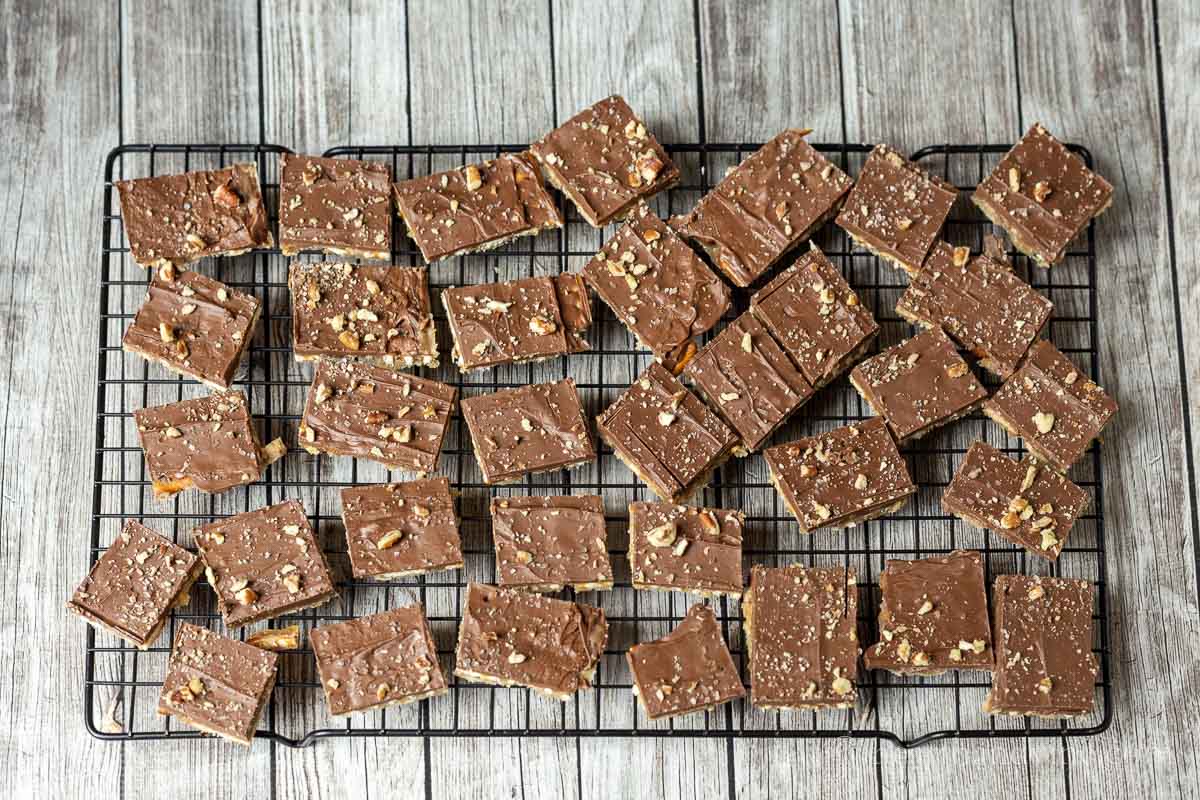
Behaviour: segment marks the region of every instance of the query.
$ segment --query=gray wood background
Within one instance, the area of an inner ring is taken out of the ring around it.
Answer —
[[[437,797],[1056,797],[1191,797],[1200,793],[1200,615],[1198,611],[1196,490],[1186,454],[1200,458],[1196,380],[1200,371],[1200,209],[1192,190],[1200,180],[1200,11],[1188,0],[1078,2],[742,2],[462,2],[458,0],[60,3],[5,0],[0,58],[0,232],[0,599],[0,797],[366,797],[397,794]],[[1102,375],[1123,409],[1106,437],[1105,458],[1115,720],[1107,735],[1085,739],[939,743],[909,751],[871,741],[463,740],[340,740],[297,751],[261,745],[247,751],[212,741],[115,745],[92,740],[82,726],[83,626],[60,609],[84,569],[91,503],[98,246],[103,157],[118,142],[267,141],[314,153],[336,143],[528,141],[576,109],[615,90],[625,94],[665,141],[763,140],[788,124],[812,127],[816,141],[887,141],[907,150],[933,142],[1014,140],[1034,119],[1091,148],[1100,170],[1118,186],[1114,206],[1098,227]]]

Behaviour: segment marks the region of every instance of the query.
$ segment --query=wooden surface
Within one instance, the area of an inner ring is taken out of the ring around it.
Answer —
[[[879,797],[1195,797],[1200,779],[1200,614],[1198,610],[1196,492],[1185,451],[1199,458],[1200,376],[1200,212],[1193,196],[1200,181],[1200,16],[1189,2],[835,3],[641,3],[289,2],[4,3],[0,224],[0,453],[0,699],[0,797],[370,797],[398,793],[436,797]],[[98,250],[103,157],[115,144],[142,141],[270,141],[313,152],[338,143],[528,141],[588,102],[615,91],[625,94],[664,140],[756,141],[788,125],[813,127],[816,141],[887,141],[906,150],[934,142],[1014,140],[1034,119],[1092,150],[1100,171],[1118,186],[1114,205],[1098,226],[1101,380],[1123,406],[1105,441],[1106,515],[1115,721],[1106,735],[1084,739],[938,743],[908,751],[874,741],[534,740],[340,740],[301,750],[259,744],[247,751],[212,741],[113,745],[91,739],[82,725],[83,626],[61,609],[83,571],[91,508]]]

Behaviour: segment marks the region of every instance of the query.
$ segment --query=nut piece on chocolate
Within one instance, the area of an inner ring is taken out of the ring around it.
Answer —
[[[330,714],[336,717],[413,702],[447,693],[447,686],[438,661],[436,648],[422,605],[413,605],[342,622],[315,627],[309,635]]]
[[[441,383],[346,359],[339,361],[320,359],[306,400],[305,410],[298,432],[300,445],[312,455],[321,453],[369,459],[392,469],[410,471],[423,476],[434,471],[457,396],[457,389]]]
[[[535,235],[542,230],[562,227],[562,217],[553,199],[542,183],[540,172],[527,153],[503,155],[496,159],[394,184],[398,212],[427,263],[500,246],[520,236]]]
[[[680,173],[665,151],[620,95],[615,95],[596,103],[531,145],[530,150],[545,170],[550,183],[566,195],[591,225],[601,227],[616,219],[623,218],[635,204],[677,183]]]
[[[882,640],[865,651],[864,662],[868,669],[884,669],[900,675],[936,675],[950,669],[993,669],[993,655],[983,563],[979,552],[956,550],[947,555],[914,560],[889,560],[880,577],[881,605],[879,615],[879,627]]]
[[[992,530],[1031,553],[1052,561],[1056,559],[1065,545],[1069,532],[1090,501],[1087,492],[1029,454],[1019,464],[983,441],[976,441],[970,447],[965,458],[942,497],[944,509],[974,526]]]
[[[524,686],[560,700],[566,700],[580,689],[591,685],[598,660],[603,653],[608,633],[608,624],[603,610],[589,605],[550,598],[538,594],[474,583],[468,586],[457,646],[455,675],[467,680],[509,687]]]
[[[934,247],[921,270],[912,280],[896,306],[897,313],[908,321],[928,327],[942,327],[957,343],[977,356],[981,367],[1003,378],[1014,371],[1051,315],[1053,304],[1022,280],[1005,263],[984,255],[971,257],[968,249],[939,241]]]
[[[978,381],[951,341],[940,328],[932,328],[894,346],[859,364],[850,373],[850,382],[874,411],[884,418],[898,443],[918,438],[932,430],[969,414],[987,397],[987,392]]]
[[[799,366],[805,377],[814,388],[820,388],[835,379],[863,355],[880,329],[869,310],[865,308],[840,273],[816,247],[812,246],[809,252],[751,297],[751,311]]]
[[[638,379],[611,405],[597,419],[599,433],[626,465],[661,498],[677,503],[683,502],[709,481],[713,473],[729,456],[738,442],[737,434],[660,364],[651,363]]]
[[[728,288],[679,236],[641,203],[630,215],[628,220],[582,269],[585,280],[635,336],[639,345],[651,351],[657,359],[677,371],[696,352],[694,338],[712,328],[732,304]]]
[[[573,467],[596,459],[596,448],[587,424],[574,380],[568,378],[556,382],[528,385],[465,399],[462,403],[462,415],[469,429],[476,457],[485,482],[491,484],[514,482],[523,476]]]
[[[590,351],[591,346],[584,336],[591,327],[593,319],[591,298],[585,282],[580,274],[567,272],[553,277],[560,311],[565,325],[568,353],[578,353]]]
[[[318,250],[345,257],[372,259],[389,259],[391,247],[391,170],[389,165],[378,162],[288,154],[280,155],[281,172],[279,220],[280,246],[284,255],[294,255],[303,250]]]
[[[267,467],[285,454],[286,448],[280,438],[262,447],[251,421],[245,395],[239,391],[228,391],[190,400],[134,411],[134,418],[155,497],[165,498],[191,487],[213,494],[256,481]]]
[[[463,560],[455,502],[447,478],[433,478],[403,483],[348,487],[341,491],[342,513],[353,576],[360,579],[388,580],[441,570],[462,568]]]
[[[99,557],[67,603],[67,608],[95,627],[106,630],[140,649],[146,649],[158,638],[172,609],[188,602],[190,588],[201,572],[202,565],[198,557],[134,520],[127,520],[120,535]]]
[[[217,170],[199,171],[115,182],[120,198],[122,222],[134,261],[143,267],[157,269],[166,265],[183,265],[205,257],[238,255],[254,249],[270,248],[274,244],[261,194],[257,166],[252,163],[241,163]]]
[[[322,357],[352,357],[394,367],[438,366],[437,340],[428,290],[428,268],[353,265],[348,263],[294,261],[289,268],[289,287],[292,305],[293,352],[297,361],[310,361]]]
[[[806,567],[800,564],[772,569],[758,564],[752,568],[749,593],[742,598],[748,654],[752,704],[759,708],[821,710],[853,707],[857,698],[855,685],[859,648],[856,630],[858,591],[854,569]]]
[[[851,179],[805,141],[808,130],[787,129],[778,135],[728,173],[688,214],[672,220],[672,225],[681,235],[705,251],[712,262],[737,286],[748,287],[773,267],[784,255],[814,234],[817,229],[836,214],[852,184]]]
[[[1005,229],[1018,249],[1044,268],[1062,262],[1068,245],[1090,221],[1111,206],[1113,186],[1086,167],[1082,159],[1069,151],[1039,123],[1035,123],[1016,146],[1005,155],[993,171],[975,190],[971,199],[993,223]]]
[[[635,685],[634,691],[648,717],[653,720],[667,719],[684,714],[706,711],[745,695],[738,670],[722,637],[715,613],[707,606],[698,603],[690,608],[678,626],[661,639],[633,645],[626,654]]]
[[[226,626],[234,628],[321,605],[337,597],[327,563],[314,535],[302,505],[295,499],[241,514],[199,527],[194,536],[205,566],[205,576],[217,596],[219,608]]]
[[[215,390],[228,389],[260,315],[260,303],[256,297],[230,288],[218,281],[193,271],[180,271],[168,263],[152,273],[145,300],[123,336],[122,349],[160,364],[170,371],[193,378]]]
[[[696,355],[683,372],[683,376],[692,383],[707,402],[739,435],[741,442],[736,451],[740,456],[755,451],[793,414],[813,395],[812,387],[771,334],[751,312],[745,312],[718,334]]]
[[[836,220],[855,243],[912,275],[918,271],[948,216],[958,193],[955,186],[926,172],[891,148],[882,144],[875,147],[866,161]]]
[[[744,512],[724,509],[692,507],[659,502],[634,502],[629,505],[629,558],[633,588],[688,592],[707,597],[722,595],[739,598],[743,591],[742,548],[744,525]]]
[[[1065,718],[1087,714],[1093,710],[1095,699],[1095,681],[1099,671],[1093,649],[1093,585],[1084,580],[1016,575],[1003,575],[996,578],[993,591],[994,634],[996,657],[992,688],[983,705],[986,713],[1047,718]]]
[[[612,589],[613,574],[606,543],[606,529],[603,499],[597,495],[577,495],[573,496],[498,497],[491,500],[492,529],[496,555],[499,586],[537,592],[557,592],[567,585],[578,591]]]
[[[806,534],[825,527],[846,527],[898,511],[916,491],[903,458],[900,454],[883,418],[875,416],[865,421],[767,449],[764,453],[775,486]]]
[[[983,405],[984,413],[1012,434],[1023,438],[1026,446],[1033,454],[1064,472],[1079,459],[1118,409],[1116,402],[1100,387],[1078,371],[1074,364],[1047,340],[1041,340],[1032,347],[1024,363]]]
[[[246,746],[250,745],[260,718],[270,698],[275,683],[279,656],[275,653],[215,633],[207,629],[182,622],[178,629],[157,708],[157,714],[175,717],[185,724]]]

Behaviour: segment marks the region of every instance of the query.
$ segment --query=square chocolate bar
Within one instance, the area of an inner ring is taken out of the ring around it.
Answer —
[[[787,129],[730,171],[687,215],[672,220],[673,227],[685,238],[705,251],[711,261],[738,287],[750,286],[773,267],[787,253],[812,236],[820,226],[836,214],[852,184],[851,179],[805,141],[808,130]]]
[[[867,649],[863,660],[868,669],[885,669],[899,675],[936,675],[950,669],[993,669],[993,656],[983,563],[980,552],[957,550],[946,555],[913,560],[889,560],[879,579],[881,598],[879,625],[882,641]]]
[[[546,171],[549,182],[567,196],[586,220],[595,227],[602,227],[612,221],[624,217],[635,204],[677,183],[679,171],[664,150],[620,95],[613,95],[584,110],[533,144],[530,150]]]
[[[295,499],[275,505],[240,514],[202,526],[196,531],[195,539],[205,566],[205,575],[217,596],[219,608],[227,628],[234,628],[325,604],[336,597],[336,591],[324,556],[316,540],[302,505]]]
[[[971,199],[993,223],[1005,229],[1016,247],[1044,268],[1062,262],[1068,244],[1096,217],[1111,205],[1113,187],[1104,179],[1088,169],[1081,158],[1071,152],[1039,123],[1035,123],[1016,146],[1005,155],[993,171],[975,190]]]
[[[177,633],[157,707],[157,714],[175,717],[187,725],[246,746],[250,745],[259,721],[271,696],[276,679],[279,656],[273,652],[217,634],[207,629],[181,622]]]
[[[752,704],[758,708],[814,710],[848,708],[855,706],[858,655],[857,618],[858,588],[854,569],[795,566],[773,568],[757,565],[752,568],[749,593],[742,598],[748,656]]]
[[[438,366],[437,338],[428,289],[428,268],[413,268],[353,265],[348,263],[294,261],[289,268],[289,286],[292,303],[293,352],[297,361],[311,361],[321,357],[355,357],[394,367]]]
[[[193,378],[216,390],[229,389],[260,315],[260,302],[252,295],[231,289],[221,282],[192,271],[179,271],[170,263],[162,266],[152,275],[144,301],[122,339],[122,348],[163,366],[170,371]]]
[[[1118,409],[1116,402],[1091,380],[1081,374],[1071,361],[1048,341],[1042,340],[1032,347],[1024,363],[983,405],[984,413],[1013,435],[1023,438],[1026,446],[1033,454],[1064,472],[1080,459],[1092,441],[1100,436],[1101,431]]]
[[[342,513],[353,576],[359,579],[389,580],[441,570],[462,568],[463,559],[455,501],[447,478],[431,478],[412,482],[350,487],[341,490]]]
[[[996,578],[993,591],[994,627],[996,659],[992,688],[982,709],[991,714],[1059,719],[1091,713],[1095,702],[1095,683],[1099,670],[1093,648],[1093,584],[1083,580],[1017,575],[1003,575]]]
[[[975,410],[987,396],[987,392],[978,381],[951,341],[940,328],[932,328],[896,345],[861,363],[851,371],[850,382],[871,408],[885,419],[898,443],[923,436],[931,430],[965,416]]]
[[[434,472],[457,395],[457,388],[431,380],[395,372],[391,369],[345,360],[320,359],[307,398],[303,417],[299,427],[300,445],[311,454],[323,453],[369,459],[392,469],[409,471],[423,475]]]
[[[438,660],[436,646],[422,606],[412,605],[363,617],[315,627],[309,635],[330,714],[336,717],[415,702],[444,694],[448,691]]]
[[[273,238],[268,227],[268,216],[262,199],[257,166],[253,163],[239,163],[219,170],[206,170],[114,182],[120,198],[122,224],[135,262],[144,267],[156,269],[168,265],[180,266],[210,256],[230,256],[273,246]]]
[[[840,273],[816,247],[812,245],[811,250],[751,297],[751,310],[800,368],[805,377],[814,388],[820,388],[836,378],[864,354],[880,329],[870,311],[865,308]]]
[[[284,153],[280,156],[279,219],[280,246],[284,255],[291,256],[305,250],[317,250],[345,257],[385,260],[391,257],[391,169],[387,163]]]
[[[992,530],[1031,553],[1053,561],[1058,557],[1073,526],[1089,503],[1089,497],[1084,490],[1053,469],[1041,464],[1029,454],[1019,463],[982,441],[976,441],[970,447],[965,458],[942,497],[942,505],[946,510],[974,526]]]
[[[912,275],[919,270],[950,212],[957,195],[956,186],[926,172],[891,148],[882,144],[875,147],[866,161],[836,220],[855,243]]]
[[[509,687],[524,686],[563,701],[590,685],[607,640],[608,624],[603,610],[589,605],[546,597],[538,594],[472,583],[468,586],[457,645],[455,675],[467,680]]]
[[[744,526],[744,512],[724,509],[692,507],[658,502],[634,502],[629,505],[629,558],[633,588],[689,592],[708,597],[725,595],[736,598],[741,596],[743,588],[742,549]]]
[[[697,604],[690,608],[678,626],[661,639],[632,645],[626,655],[634,682],[634,690],[645,713],[652,720],[667,719],[685,714],[706,711],[745,695],[738,670],[723,639],[715,614],[708,606]]]
[[[737,434],[723,422],[720,417],[689,391],[661,364],[651,363],[638,379],[611,405],[597,419],[599,433],[624,463],[661,498],[676,502],[683,502],[709,481],[713,473],[729,456],[738,442]]]
[[[524,476],[568,468],[595,460],[596,452],[574,381],[569,378],[557,382],[527,385],[462,400],[462,416],[469,429],[476,456],[485,484],[510,483]]]
[[[847,527],[898,511],[916,491],[903,458],[899,452],[883,418],[874,417],[865,421],[769,448],[764,453],[775,486],[805,533],[827,527]]]
[[[492,498],[491,503],[492,530],[497,560],[497,581],[500,586],[538,592],[557,592],[567,585],[578,591],[612,589],[613,574],[606,543],[606,528],[603,499],[597,495],[533,497],[516,496]]]
[[[172,609],[188,602],[190,588],[203,569],[198,557],[134,520],[126,520],[120,535],[99,557],[66,605],[68,609],[96,627],[106,630],[141,649],[146,649],[159,637]]]

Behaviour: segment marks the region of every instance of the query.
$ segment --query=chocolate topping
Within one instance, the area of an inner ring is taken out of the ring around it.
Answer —
[[[390,579],[445,569],[461,568],[463,563],[458,520],[448,478],[433,478],[403,483],[349,487],[341,490],[342,514],[354,578]]]
[[[389,259],[391,247],[391,169],[386,163],[288,154],[280,155],[280,199],[279,220],[280,246],[284,255],[293,255],[302,250],[318,250],[339,255],[379,259]]]
[[[636,502],[630,504],[629,558],[634,588],[685,591],[708,596],[722,594],[739,597],[743,590],[742,551],[744,515],[741,511],[681,506],[668,503]]]
[[[584,281],[581,275],[567,272],[553,277],[560,311],[565,325],[565,331],[569,353],[578,353],[590,350],[590,345],[584,337],[593,322],[591,299]]]
[[[455,344],[454,359],[462,371],[542,359],[570,352],[555,280],[549,277],[531,277],[510,282],[449,288],[443,291],[442,298]]]
[[[606,544],[606,528],[603,499],[596,495],[579,496],[513,497],[493,498],[491,502],[492,530],[496,553],[498,582],[501,586],[536,591],[557,591],[568,584],[579,591],[612,587],[613,575]]]

